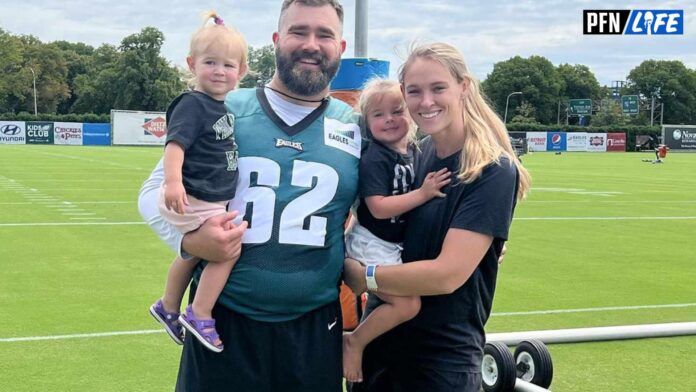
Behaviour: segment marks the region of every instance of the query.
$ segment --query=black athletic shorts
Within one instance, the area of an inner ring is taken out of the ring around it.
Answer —
[[[219,305],[212,310],[217,329],[225,348],[220,354],[205,349],[195,338],[185,338],[176,388],[177,392],[215,392],[219,391],[242,392],[342,392],[342,319],[339,302],[337,301],[290,321],[276,323],[255,321]]]
[[[456,372],[430,369],[417,366],[402,366],[397,369],[382,369],[378,373],[364,374],[365,382],[358,384],[354,384],[349,387],[349,392],[479,392],[481,388],[481,372]]]
[[[349,385],[348,392],[479,392],[481,388],[481,372],[473,372],[437,370],[424,366],[420,363],[412,363],[400,357],[389,354],[389,346],[409,344],[407,340],[386,340],[394,335],[379,337],[366,347],[363,358],[363,374],[365,382]],[[367,303],[363,319],[378,306],[383,303],[377,296],[371,296]]]

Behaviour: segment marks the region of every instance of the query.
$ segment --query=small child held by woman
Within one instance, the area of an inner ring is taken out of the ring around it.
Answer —
[[[451,173],[446,169],[429,173],[420,188],[412,189],[414,178],[414,163],[418,154],[415,137],[415,127],[409,114],[398,82],[375,78],[366,85],[359,98],[359,109],[372,136],[372,141],[363,154],[360,163],[360,203],[357,209],[357,220],[346,234],[346,256],[367,265],[368,275],[379,265],[400,264],[406,212],[435,198],[444,196],[440,189],[449,183]],[[351,333],[344,335],[343,348],[343,362],[344,376],[348,382],[362,382],[362,353],[366,345],[381,334],[416,316],[420,309],[420,298],[376,294],[385,303],[378,307]]]

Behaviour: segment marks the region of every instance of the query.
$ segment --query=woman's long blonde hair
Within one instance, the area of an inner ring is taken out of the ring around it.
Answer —
[[[436,61],[448,70],[458,83],[466,82],[466,90],[462,97],[462,115],[465,135],[465,139],[460,158],[460,167],[458,177],[465,183],[470,183],[480,176],[484,168],[492,163],[499,163],[501,155],[507,157],[516,167],[519,174],[519,184],[517,198],[522,200],[528,192],[531,184],[531,178],[528,172],[522,165],[513,149],[505,126],[499,117],[489,105],[480,89],[479,83],[469,71],[460,52],[454,47],[445,43],[433,43],[414,46],[409,52],[408,58],[399,70],[399,81],[403,86],[405,73],[414,61],[419,58],[425,58]]]

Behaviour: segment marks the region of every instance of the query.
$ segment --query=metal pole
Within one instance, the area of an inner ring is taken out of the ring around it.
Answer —
[[[558,103],[557,120],[557,125],[560,125],[560,110],[561,102],[559,99]]]
[[[486,340],[503,342],[507,345],[516,345],[525,340],[536,339],[548,344],[604,341],[664,337],[685,336],[696,335],[696,322],[683,322],[677,323],[656,324],[584,328],[534,331],[486,334]]]
[[[37,103],[36,84],[36,77],[35,72],[32,67],[29,67],[30,71],[32,72],[33,78],[33,92],[34,104],[34,108],[35,116],[37,116]]]
[[[368,58],[368,46],[367,42],[368,30],[368,0],[356,0],[355,38],[355,49],[354,54],[356,58]]]
[[[549,392],[549,390],[528,382],[526,382],[519,378],[517,378],[515,383],[514,390],[517,392]]]
[[[506,123],[508,108],[509,100],[512,95],[522,94],[522,92],[512,92],[507,96],[505,110],[504,119],[504,123]]]
[[[651,101],[651,118],[650,125],[653,126],[654,117],[655,101],[655,97],[653,94]]]
[[[663,125],[664,111],[664,101],[660,104],[661,110],[660,121],[660,125]]]

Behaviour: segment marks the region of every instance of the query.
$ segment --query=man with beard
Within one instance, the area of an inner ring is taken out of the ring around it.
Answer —
[[[233,225],[234,212],[210,219],[196,231],[181,236],[158,217],[153,197],[163,178],[157,169],[143,186],[139,200],[141,214],[163,240],[175,250],[210,261],[238,259],[213,312],[216,325],[226,349],[218,354],[207,350],[195,339],[185,339],[176,391],[297,391],[342,392],[341,336],[342,326],[338,289],[344,258],[343,223],[357,192],[361,138],[356,116],[348,105],[328,97],[329,83],[336,73],[346,44],[342,37],[343,9],[336,0],[284,0],[277,30],[273,35],[277,69],[270,84],[261,88],[235,90],[227,96],[225,104],[234,121],[234,134],[238,147],[239,179],[235,197],[229,204],[228,211],[238,211],[240,216]],[[244,233],[236,226],[243,218],[249,225]],[[203,267],[201,262],[196,271],[192,291]]]

